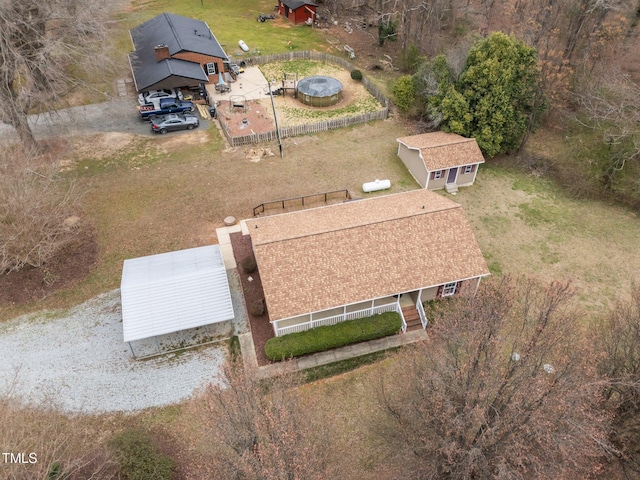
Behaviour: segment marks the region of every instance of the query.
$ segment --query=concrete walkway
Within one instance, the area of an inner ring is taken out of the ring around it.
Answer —
[[[427,339],[428,335],[425,330],[420,329],[403,334],[399,334],[367,342],[359,343],[294,359],[288,362],[282,362],[258,367],[252,336],[250,332],[240,335],[239,338],[244,362],[247,367],[257,368],[258,378],[266,378],[293,371],[299,371],[348,359],[413,343]]]

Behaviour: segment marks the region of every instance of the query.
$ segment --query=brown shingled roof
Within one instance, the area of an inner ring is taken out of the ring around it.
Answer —
[[[488,274],[488,269],[461,206],[427,189],[408,192],[250,220],[247,223],[259,269],[271,321],[352,303]]]
[[[420,150],[421,156],[428,170],[431,171],[446,169],[458,166],[480,163],[484,163],[484,158],[474,138],[466,138],[456,134],[441,132],[432,132],[423,134],[398,138],[397,141],[412,149]]]

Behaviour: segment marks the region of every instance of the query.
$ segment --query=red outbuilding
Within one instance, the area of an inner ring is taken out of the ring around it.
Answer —
[[[316,18],[317,5],[314,1],[291,0],[278,0],[278,11],[280,15],[285,17],[295,24],[307,23],[307,24],[312,25]]]

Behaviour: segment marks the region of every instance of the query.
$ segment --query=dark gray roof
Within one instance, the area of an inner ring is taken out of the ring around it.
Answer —
[[[166,59],[159,62],[155,62],[155,52],[152,61],[140,61],[138,52],[132,52],[129,56],[136,87],[138,92],[158,88],[171,88],[188,85],[202,83],[207,83],[209,80],[200,64],[177,59]],[[177,83],[169,79],[172,77],[179,77],[181,80],[176,79]]]
[[[282,0],[282,3],[292,9],[295,10],[302,6],[306,5],[317,6],[317,3],[316,3],[312,1],[290,0]]]
[[[195,80],[207,83],[208,79],[200,64],[176,59],[170,59],[156,62],[155,47],[163,44],[168,46],[170,56],[182,52],[192,52],[227,60],[226,54],[205,22],[169,13],[163,13],[134,28],[130,31],[135,50],[129,55],[137,90],[142,91],[170,76],[177,76]]]
[[[172,56],[180,52],[193,52],[218,58],[227,59],[227,56],[217,40],[204,21],[194,19],[169,13],[163,13],[132,29],[131,34],[134,45],[134,49],[142,54],[154,56],[154,47],[161,44],[167,45]]]

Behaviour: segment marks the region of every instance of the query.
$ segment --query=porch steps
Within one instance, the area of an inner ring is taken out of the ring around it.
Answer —
[[[410,306],[408,307],[403,307],[402,312],[406,322],[407,326],[407,332],[414,330],[422,329],[422,326],[419,314],[415,306]]]
[[[445,189],[447,192],[448,193],[453,195],[457,194],[458,190],[458,188],[457,184],[453,183],[448,183],[446,184],[445,185]]]

